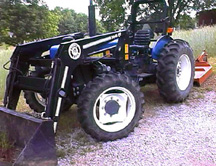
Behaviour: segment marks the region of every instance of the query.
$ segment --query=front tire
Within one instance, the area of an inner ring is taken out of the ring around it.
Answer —
[[[129,133],[133,131],[134,127],[138,124],[138,122],[141,117],[143,112],[144,96],[140,91],[140,87],[131,79],[127,76],[122,74],[107,74],[100,77],[96,77],[92,82],[88,83],[86,87],[83,91],[79,98],[78,103],[78,117],[81,124],[86,133],[90,134],[94,138],[101,141],[110,141],[126,137]]]
[[[158,61],[157,72],[157,84],[161,95],[166,101],[171,102],[181,102],[186,99],[186,98],[189,94],[193,85],[194,76],[195,72],[194,59],[192,50],[187,42],[177,39],[179,40],[174,40],[167,44],[162,51],[160,57]]]

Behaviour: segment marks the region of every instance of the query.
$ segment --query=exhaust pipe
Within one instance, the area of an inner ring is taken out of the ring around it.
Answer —
[[[46,120],[38,119],[28,115],[10,110],[4,107],[0,107],[0,132],[6,133],[10,143],[14,143],[12,145],[21,150],[20,154],[17,157],[13,164],[15,166],[35,166],[33,165],[42,166],[52,166],[57,165],[57,160],[55,142],[55,137],[53,127],[53,120]],[[0,164],[1,166],[1,161]]]
[[[93,5],[93,0],[90,0],[90,6],[88,7],[89,11],[89,33],[90,37],[97,35],[96,34],[96,26],[95,11],[95,5]]]

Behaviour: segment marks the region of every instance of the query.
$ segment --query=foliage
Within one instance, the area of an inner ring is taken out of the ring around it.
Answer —
[[[10,45],[16,45],[35,40],[52,37],[58,35],[63,35],[78,32],[84,32],[84,33],[88,32],[88,16],[82,13],[76,13],[74,10],[57,7],[54,10],[50,11],[46,5],[43,0],[1,0],[0,3],[0,44],[3,43]],[[97,33],[103,33],[106,31],[103,24],[97,20],[97,29],[98,29]]]
[[[96,3],[100,9],[100,14],[102,18],[102,20],[106,28],[110,31],[112,31],[120,27],[123,23],[126,18],[125,15],[129,8],[129,4],[124,0],[116,0],[112,1],[100,0],[95,0]],[[216,4],[215,0],[200,0],[202,1],[196,0],[168,0],[170,6],[169,7],[169,11],[168,11],[170,19],[172,25],[178,25],[179,22],[181,18],[185,16],[185,14],[189,15],[193,10],[199,10],[208,9],[216,6]]]
[[[169,8],[169,12],[170,20],[173,25],[177,25],[182,16],[185,16],[185,14],[189,14],[192,10],[202,10],[211,8],[216,6],[216,4],[215,0],[182,0],[168,0],[170,6]]]
[[[58,25],[58,31],[59,31],[61,35],[72,33],[80,31],[81,32],[86,32],[87,30],[87,16],[84,14],[77,14],[74,10],[70,9],[65,9],[58,7],[56,7],[53,12],[57,14],[60,18]]]
[[[24,2],[19,0],[12,0],[10,1],[6,1],[3,3],[1,3],[0,10],[0,25],[1,23],[0,32],[0,42],[5,42],[6,44],[15,45],[19,43],[23,43],[25,41],[31,41],[37,39],[50,37],[58,34],[57,25],[58,21],[58,16],[54,13],[49,11],[47,7],[43,5],[39,5],[35,3],[39,1],[32,0],[32,3],[30,3],[24,4]],[[31,1],[26,1],[29,2]]]
[[[125,1],[123,0],[114,0],[110,1],[104,0],[95,0],[100,9],[100,11],[101,19],[105,27],[108,31],[113,31],[119,28],[120,24],[122,24],[124,22],[125,18],[125,7],[123,6],[125,3]]]
[[[195,18],[191,18],[189,15],[185,14],[183,15],[182,15],[179,21],[178,27],[179,25],[180,29],[187,29],[185,30],[190,29],[194,29],[195,27],[196,19]]]
[[[216,7],[216,1],[214,0],[193,0],[194,5],[193,3],[193,9],[198,10],[205,10],[210,9]]]
[[[96,19],[96,24],[97,32],[98,34],[102,34],[106,32],[107,31],[104,26],[102,22],[97,20]]]
[[[88,32],[88,17],[86,14],[80,13],[76,13],[74,10],[70,9],[65,9],[58,7],[56,7],[53,12],[57,14],[60,18],[60,20],[58,26],[58,31],[59,31],[61,35],[73,33],[78,32],[84,32],[84,33]],[[97,33],[101,33],[105,32],[105,30],[103,26],[100,21],[96,20],[97,29]]]

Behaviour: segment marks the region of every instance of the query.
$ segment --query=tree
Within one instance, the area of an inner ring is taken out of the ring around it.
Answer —
[[[95,0],[96,3],[100,9],[100,14],[102,18],[102,20],[106,28],[110,31],[112,31],[121,26],[126,18],[125,15],[129,7],[125,0],[115,0],[111,1],[103,0]],[[216,4],[215,0],[168,0],[170,6],[169,8],[169,12],[170,20],[172,25],[176,25],[178,24],[180,19],[183,15],[188,14],[193,10],[195,10],[208,9],[216,6]]]
[[[61,35],[73,33],[78,32],[84,32],[84,33],[88,32],[88,19],[87,15],[79,13],[77,14],[74,10],[57,7],[52,11],[50,11],[45,3],[41,0],[0,0],[0,43],[5,43],[10,45],[14,45],[35,40],[40,39],[51,37],[61,34]],[[98,33],[105,31],[103,25],[97,20]]]
[[[186,15],[190,14],[191,11],[195,10],[195,11],[207,9],[211,8],[216,6],[216,4],[215,0],[168,0],[170,6],[169,8],[169,12],[170,20],[173,25],[177,25],[178,24],[180,19]]]
[[[59,31],[61,35],[69,34],[72,33],[77,32],[76,22],[75,20],[76,14],[74,10],[59,8],[61,7],[56,7],[54,10],[54,12],[58,14],[60,18],[60,20],[58,26],[58,31]]]
[[[85,34],[88,30],[88,19],[87,15],[80,13],[77,14],[74,10],[70,9],[65,9],[58,7],[57,6],[54,10],[55,13],[59,15],[60,19],[58,26],[58,29],[61,35],[63,35],[78,32],[85,32]]]
[[[22,43],[26,41],[31,41],[37,39],[45,38],[57,35],[58,33],[58,16],[48,10],[47,6],[39,4],[39,0],[6,0],[0,4],[0,24],[1,22],[0,31],[0,42],[5,42],[6,44],[15,45],[19,43]]]
[[[86,33],[88,32],[88,17],[86,14],[80,13],[76,13],[74,10],[70,9],[65,9],[58,7],[56,7],[53,12],[60,16],[60,20],[58,26],[58,30],[62,36],[63,35],[77,32],[81,32]],[[103,26],[100,21],[96,20],[97,29],[97,33],[101,33],[105,32],[105,30]]]
[[[189,15],[186,14],[182,15],[179,21],[178,27],[179,25],[180,29],[186,29],[184,30],[193,29],[195,28],[196,18],[191,18]]]
[[[96,19],[96,24],[97,32],[98,34],[105,33],[107,31],[104,26],[102,22],[97,20]]]
[[[122,23],[124,22],[125,18],[125,12],[126,6],[124,6],[125,2],[125,0],[114,0],[110,1],[104,0],[95,0],[95,1],[100,9],[101,20],[103,23],[105,27],[108,31],[113,31],[119,28]]]

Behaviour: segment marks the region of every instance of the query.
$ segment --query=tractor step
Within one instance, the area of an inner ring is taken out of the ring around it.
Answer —
[[[57,165],[57,159],[55,145],[55,137],[53,127],[53,120],[46,120],[38,119],[28,115],[21,113],[2,107],[0,107],[0,132],[6,134],[8,140],[5,141],[11,143],[13,147],[22,151],[17,156],[13,156],[16,158],[13,164],[15,166],[19,166],[23,165],[28,166],[32,165],[43,166],[52,166]]]
[[[195,72],[194,83],[199,86],[201,86],[206,80],[206,79],[210,77],[213,71],[212,70],[212,66],[208,63],[207,58],[208,55],[207,55],[206,51],[203,51],[203,52],[197,59],[195,63]]]

